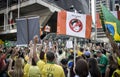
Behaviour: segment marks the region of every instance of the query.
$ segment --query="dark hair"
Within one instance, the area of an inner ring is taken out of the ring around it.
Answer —
[[[74,55],[69,55],[68,58],[69,60],[74,59]]]
[[[84,50],[84,48],[80,48],[80,51],[83,52]]]
[[[34,59],[32,57],[32,65],[35,66],[36,66],[36,63]]]
[[[80,76],[81,77],[87,77],[89,73],[88,66],[87,62],[83,59],[79,59],[76,64],[75,70],[76,74]]]
[[[52,62],[55,58],[55,56],[53,52],[49,51],[46,53],[46,57],[48,61]]]
[[[64,66],[65,65],[68,63],[67,59],[62,59],[61,62]]]
[[[58,52],[60,56],[62,54],[62,50],[60,50]]]
[[[97,63],[96,59],[92,58],[91,58],[87,61],[89,61],[89,70],[92,77],[101,77],[101,74],[97,65]]]
[[[40,52],[40,56],[39,56],[42,61],[44,58],[45,53],[46,52],[42,51]]]

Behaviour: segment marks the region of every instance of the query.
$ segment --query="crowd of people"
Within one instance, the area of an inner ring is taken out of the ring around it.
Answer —
[[[81,47],[77,45],[76,46],[76,53],[74,53],[74,52],[73,48],[69,48],[69,49],[64,46],[58,47],[58,43],[56,42],[53,43],[51,48],[50,46],[49,48],[48,42],[43,42],[45,43],[38,44],[39,38],[38,40],[38,36],[34,36],[33,41],[30,41],[30,43],[28,47],[17,47],[17,46],[6,48],[5,47],[1,45],[0,48],[0,77],[120,77],[120,58],[119,47],[114,42],[108,34],[107,36],[109,39],[111,43],[112,48],[107,48],[110,50],[105,49],[103,46],[99,45],[96,46],[94,45],[90,47]],[[74,61],[74,57],[75,57],[75,62]],[[74,55],[74,54],[77,55],[75,56]]]

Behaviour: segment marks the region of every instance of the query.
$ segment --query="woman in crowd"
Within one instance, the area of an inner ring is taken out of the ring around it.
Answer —
[[[96,59],[92,58],[91,57],[88,61],[89,65],[89,71],[91,75],[91,77],[101,77],[101,74],[99,68],[98,68]]]
[[[78,76],[79,77],[87,77],[89,74],[88,63],[83,59],[79,59],[76,64],[75,68],[75,72]]]
[[[11,77],[23,77],[24,76],[23,69],[23,63],[21,58],[16,58],[15,63],[15,65],[12,70],[12,65],[13,59],[10,58],[10,61],[8,69],[8,75]]]

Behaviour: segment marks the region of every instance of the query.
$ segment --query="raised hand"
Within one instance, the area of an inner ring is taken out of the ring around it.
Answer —
[[[38,43],[39,39],[38,40],[38,35],[35,35],[34,38],[34,44]]]

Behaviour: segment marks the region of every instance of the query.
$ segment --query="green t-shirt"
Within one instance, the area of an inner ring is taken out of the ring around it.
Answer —
[[[104,54],[100,57],[99,64],[102,64],[106,66],[103,67],[99,66],[100,70],[101,73],[105,73],[107,64],[108,64],[108,60],[106,56]]]

